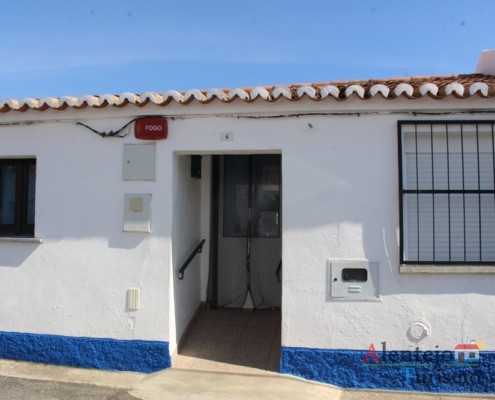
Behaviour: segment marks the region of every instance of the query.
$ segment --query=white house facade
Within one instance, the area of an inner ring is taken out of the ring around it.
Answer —
[[[151,372],[173,366],[173,354],[200,304],[207,302],[214,306],[243,307],[249,281],[251,292],[249,307],[282,309],[280,372],[347,387],[453,392],[495,392],[495,293],[495,75],[479,74],[199,91],[12,100],[0,100],[0,355],[5,358],[95,368]],[[485,339],[486,349],[479,354],[479,366],[453,366],[455,345]],[[204,246],[180,277],[179,268],[204,238]],[[246,254],[250,261],[249,277],[244,276]]]

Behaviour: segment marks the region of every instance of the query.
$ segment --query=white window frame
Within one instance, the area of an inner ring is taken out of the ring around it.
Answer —
[[[450,120],[446,121],[398,121],[400,217],[400,271],[406,273],[495,273],[495,121]]]

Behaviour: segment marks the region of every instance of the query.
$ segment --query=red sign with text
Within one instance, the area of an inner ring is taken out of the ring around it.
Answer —
[[[155,140],[166,139],[168,134],[168,128],[167,119],[162,117],[153,117],[151,118],[144,118],[138,119],[135,123],[135,137],[139,139],[146,140]]]

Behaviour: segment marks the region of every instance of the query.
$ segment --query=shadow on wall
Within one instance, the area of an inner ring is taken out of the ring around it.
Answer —
[[[118,217],[110,217],[95,218],[91,221],[85,221],[85,224],[74,222],[61,220],[56,222],[56,229],[53,228],[40,230],[36,232],[36,236],[48,242],[53,239],[58,242],[66,240],[75,241],[92,241],[107,242],[108,247],[116,249],[132,249],[136,248],[145,240],[152,235],[156,237],[161,233],[152,231],[152,233],[144,232],[123,232],[123,206]],[[40,211],[40,221],[39,226],[45,228],[44,221],[41,220],[42,215]],[[51,225],[54,225],[52,221]]]
[[[108,238],[108,246],[111,248],[122,249],[126,249],[130,250],[138,247],[150,234],[143,233],[123,232],[119,235],[115,234]]]
[[[42,246],[45,246],[49,243],[21,242],[17,242],[13,241],[3,242],[0,241],[0,268],[5,267],[19,267],[24,263]],[[116,235],[109,237],[84,237],[92,242],[96,240],[103,241],[108,240],[108,247],[112,248],[129,250],[136,249],[146,238],[150,234],[134,233],[125,232],[120,235]],[[67,237],[71,242],[80,241],[82,246],[84,246],[84,238],[78,237]],[[57,240],[58,244],[63,246],[63,238],[61,241]]]
[[[4,243],[0,243],[0,268],[5,267],[20,267],[36,250],[41,243],[25,243],[19,242],[15,243],[9,242]]]

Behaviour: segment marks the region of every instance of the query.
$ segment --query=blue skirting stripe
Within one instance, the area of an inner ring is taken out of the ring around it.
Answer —
[[[111,370],[143,372],[154,372],[171,366],[168,342],[137,340],[122,340],[103,338],[73,337],[25,333],[0,332],[0,358],[8,359],[78,367]]]
[[[373,354],[368,354],[368,360],[364,362],[368,352],[355,350],[338,350],[283,347],[281,357],[280,372],[289,374],[346,388],[358,388],[451,393],[455,392],[466,393],[495,393],[495,351],[479,351],[479,363],[460,363],[454,359],[454,351],[391,351],[387,352],[377,351]]]

